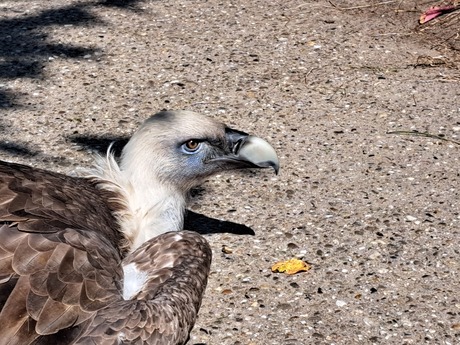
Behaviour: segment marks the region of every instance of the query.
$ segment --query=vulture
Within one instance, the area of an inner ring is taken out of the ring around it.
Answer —
[[[83,176],[71,176],[12,163],[0,162],[0,345],[51,344],[154,344],[169,345],[186,343],[198,313],[210,269],[212,252],[206,240],[196,232],[183,230],[184,214],[190,190],[212,175],[231,169],[272,167],[278,173],[279,163],[275,150],[265,140],[228,127],[214,120],[189,111],[163,111],[147,119],[128,141],[118,159],[109,149],[107,155],[96,158],[95,168]]]

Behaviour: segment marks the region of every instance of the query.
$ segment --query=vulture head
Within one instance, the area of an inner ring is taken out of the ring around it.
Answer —
[[[182,230],[184,213],[188,194],[192,188],[201,184],[209,177],[227,170],[247,168],[273,168],[277,174],[279,167],[279,161],[276,153],[272,146],[262,139],[231,128],[215,120],[190,111],[164,111],[156,114],[146,120],[140,128],[132,137],[123,149],[120,162],[116,163],[112,155],[103,161],[99,161],[99,174],[102,188],[118,191],[125,206],[118,214],[123,231],[134,249],[149,239],[165,232]]]
[[[273,167],[277,173],[279,167],[279,163],[275,150],[264,140],[230,128],[219,122],[190,111],[165,111],[150,117],[132,137],[123,150],[121,164],[121,169],[132,174],[139,173],[143,179],[153,179],[177,189],[184,193],[201,184],[207,177],[226,170],[244,168],[252,168]]]

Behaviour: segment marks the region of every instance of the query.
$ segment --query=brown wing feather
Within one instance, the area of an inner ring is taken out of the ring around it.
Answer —
[[[24,235],[12,255],[4,249],[0,249],[0,259],[6,258],[2,262],[10,261],[0,273],[5,276],[12,275],[9,281],[15,283],[0,313],[0,324],[5,326],[0,329],[0,339],[9,339],[8,344],[54,343],[71,344],[117,344],[120,339],[133,344],[185,344],[196,319],[206,285],[211,263],[211,251],[205,239],[194,232],[167,233],[150,240],[123,260],[123,264],[136,263],[138,269],[148,274],[148,279],[140,292],[130,300],[123,300],[120,286],[116,283],[121,281],[121,259],[115,249],[107,250],[111,245],[97,234],[71,229],[62,230],[59,234],[20,233],[16,227],[4,225],[0,229],[0,238],[8,240],[11,236]],[[86,243],[86,253],[62,241],[67,237],[72,237],[72,243]],[[55,335],[66,331],[64,339]],[[28,243],[34,243],[40,250],[32,248]],[[97,267],[88,263],[97,259]]]
[[[20,165],[0,161],[0,221],[6,222],[0,228],[0,291],[4,293],[0,301],[0,323],[9,326],[0,328],[0,344],[7,340],[11,344],[28,344],[35,340],[39,342],[43,335],[64,332],[67,344],[78,337],[78,331],[67,332],[66,328],[73,325],[85,330],[95,310],[107,305],[118,291],[122,273],[119,266],[121,259],[119,245],[123,239],[109,206],[116,205],[109,200],[116,198],[108,192],[97,189],[96,183],[87,179],[77,178]]]
[[[98,312],[86,334],[76,343],[81,344],[94,344],[107,345],[118,344],[121,339],[130,344],[151,344],[162,345],[185,344],[196,319],[206,285],[211,263],[212,252],[206,240],[197,233],[186,231],[176,233],[166,233],[148,241],[134,252],[126,257],[123,264],[135,263],[138,269],[148,274],[148,279],[139,293],[132,300],[124,300],[118,295],[118,300]]]
[[[21,233],[16,226],[2,225],[0,229],[0,239],[10,245],[0,247],[1,276],[12,278],[3,284],[10,284],[8,297],[1,306],[0,323],[9,326],[0,328],[0,339],[9,339],[9,344],[30,344],[38,337],[53,334],[72,326],[84,330],[88,327],[90,319],[96,315],[95,311],[112,303],[120,293],[119,283],[122,278],[122,272],[120,267],[121,257],[116,249],[106,239],[96,232],[71,229],[64,229],[57,233]],[[67,243],[67,237],[71,239],[73,246]],[[10,243],[17,243],[16,249]],[[68,344],[76,339],[68,339]],[[90,261],[98,263],[91,266]],[[16,240],[19,234],[22,240]]]
[[[18,222],[18,229],[30,232],[55,232],[67,228],[74,228],[92,231],[96,229],[112,242],[115,247],[120,248],[120,243],[124,240],[117,223],[114,219],[112,213],[119,206],[116,201],[118,197],[114,193],[97,188],[97,182],[84,178],[78,178],[34,168],[18,164],[0,161],[0,221]]]
[[[15,164],[0,162],[0,221],[4,222],[0,229],[0,344],[22,345],[29,344],[119,344],[121,339],[130,344],[185,344],[196,319],[206,285],[211,261],[211,251],[206,241],[199,234],[188,232],[163,234],[149,241],[122,260],[123,253],[119,249],[123,239],[111,212],[116,205],[115,196],[98,189],[93,181],[48,172]],[[132,300],[123,300],[121,291],[122,265],[136,263],[137,267],[148,274],[148,279],[142,290]]]

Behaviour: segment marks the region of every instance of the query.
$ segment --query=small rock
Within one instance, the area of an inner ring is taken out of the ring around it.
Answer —
[[[284,310],[292,309],[291,308],[292,306],[288,303],[279,303],[277,307],[277,309]]]
[[[377,251],[373,251],[369,256],[369,259],[374,260],[379,258],[380,256],[381,258],[381,254]]]
[[[233,250],[227,246],[226,245],[222,245],[222,252],[226,254],[232,254],[233,252]]]
[[[341,300],[337,300],[336,303],[336,304],[338,307],[342,307],[346,305],[347,304],[346,302]]]
[[[406,218],[408,221],[412,222],[417,220],[417,218],[413,216],[407,215]]]

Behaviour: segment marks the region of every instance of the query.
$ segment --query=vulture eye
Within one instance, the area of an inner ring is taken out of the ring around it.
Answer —
[[[193,153],[197,151],[200,147],[201,146],[201,142],[197,140],[193,139],[190,139],[182,145],[185,151],[189,153]]]

